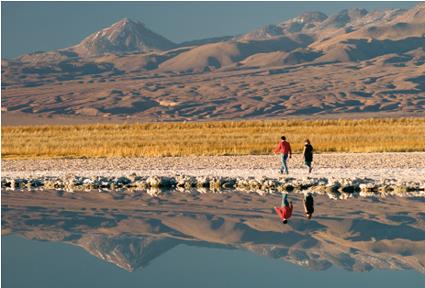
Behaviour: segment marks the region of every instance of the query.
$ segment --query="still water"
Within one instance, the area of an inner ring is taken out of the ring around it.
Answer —
[[[286,262],[259,256],[247,251],[179,245],[157,258],[148,266],[133,272],[129,272],[114,265],[97,259],[78,247],[66,244],[27,240],[17,236],[9,236],[2,239],[3,250],[2,257],[2,288],[12,287],[16,288],[27,287],[181,287],[254,287],[278,285],[297,287],[373,287],[425,287],[425,276],[415,271],[403,271],[375,270],[371,272],[349,272],[334,267],[320,272],[314,271]]]
[[[272,208],[281,198],[272,195],[265,197],[235,193],[211,195],[188,194],[162,195],[151,197],[141,194],[113,194],[37,192],[2,192],[2,288],[39,287],[254,287],[278,285],[297,287],[425,287],[425,205],[423,199],[352,199],[344,201],[331,201],[324,197],[315,197],[315,216],[309,221],[303,215],[300,196],[289,195],[294,204],[294,214],[287,225],[282,224]]]

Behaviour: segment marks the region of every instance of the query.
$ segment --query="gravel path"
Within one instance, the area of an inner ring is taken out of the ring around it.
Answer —
[[[60,177],[71,174],[89,177],[94,176],[119,176],[134,173],[141,175],[155,175],[168,176],[180,174],[198,176],[214,176],[247,177],[251,176],[258,177],[279,177],[279,156],[273,155],[264,156],[217,156],[183,157],[143,158],[116,158],[82,159],[27,160],[2,160],[2,177],[58,176]],[[413,152],[411,153],[339,153],[319,154],[315,155],[313,172],[310,176],[314,177],[351,178],[396,179],[403,181],[425,180],[425,152]],[[297,154],[289,160],[290,176],[297,178],[309,176],[303,164],[301,155]]]

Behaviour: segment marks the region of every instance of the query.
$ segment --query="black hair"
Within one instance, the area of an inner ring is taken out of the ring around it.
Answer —
[[[281,140],[286,140],[286,138],[287,137],[283,136],[282,135]]]

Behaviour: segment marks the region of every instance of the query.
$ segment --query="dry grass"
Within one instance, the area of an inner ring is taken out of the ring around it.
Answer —
[[[304,138],[309,138],[317,152],[372,152],[407,151],[425,151],[425,118],[406,118],[402,119],[333,120],[278,120],[226,122],[163,123],[107,125],[35,126],[2,127],[2,159],[58,158],[63,157],[107,157],[120,156],[124,157],[145,156],[225,155],[268,154],[272,152],[282,134],[286,135],[295,152],[301,152]]]

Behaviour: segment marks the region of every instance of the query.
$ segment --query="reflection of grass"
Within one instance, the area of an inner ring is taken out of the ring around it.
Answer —
[[[58,126],[23,126],[2,128],[2,157],[7,159],[20,158],[88,157],[131,156],[173,156],[196,155],[227,155],[270,154],[282,134],[286,135],[295,152],[301,152],[304,138],[309,138],[317,152],[373,152],[396,151],[425,151],[425,119],[417,118],[400,119],[336,120],[287,120],[279,121],[273,120],[229,122],[162,123],[107,125],[100,124],[92,125]]]

